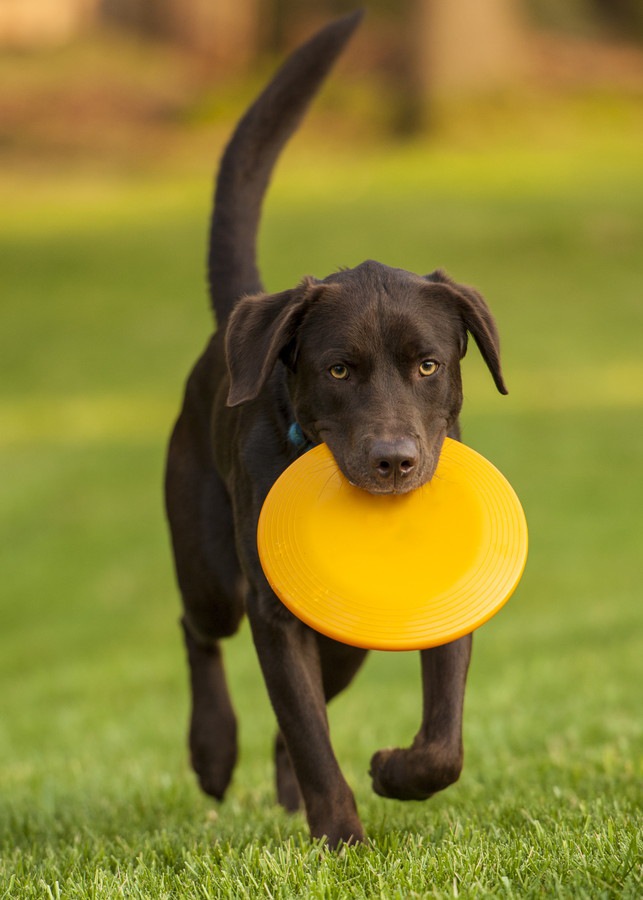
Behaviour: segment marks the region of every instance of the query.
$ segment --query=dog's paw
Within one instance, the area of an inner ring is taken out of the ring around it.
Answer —
[[[365,842],[365,835],[352,793],[346,785],[344,791],[336,792],[333,798],[329,793],[308,798],[306,802],[308,824],[310,829],[311,837],[322,840],[332,849],[340,849],[342,846]]]
[[[219,801],[223,800],[224,796],[232,778],[232,774],[236,760],[236,752],[232,752],[220,759],[213,759],[209,753],[203,754],[193,750],[191,754],[191,762],[202,791],[209,796]]]
[[[358,818],[344,822],[336,823],[327,827],[315,827],[311,826],[311,837],[321,839],[331,850],[340,850],[345,846],[349,846],[364,842],[366,841],[365,832]]]
[[[192,719],[189,737],[189,743],[191,762],[202,791],[217,800],[222,800],[231,781],[238,754],[236,734],[236,721],[231,717],[227,722],[227,728],[221,729],[220,733],[209,727],[205,727],[202,721]]]
[[[387,749],[376,752],[371,760],[370,769],[373,790],[379,795],[393,799],[408,800],[424,800],[458,780],[462,767],[462,752],[451,752],[428,745],[406,749]]]

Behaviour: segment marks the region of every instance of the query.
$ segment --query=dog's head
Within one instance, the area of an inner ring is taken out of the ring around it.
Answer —
[[[487,304],[475,290],[455,283],[439,270],[424,278],[370,261],[320,280],[308,279],[292,290],[243,298],[236,307],[227,329],[226,344],[230,378],[229,407],[257,398],[278,359],[286,365],[290,394],[296,419],[307,438],[327,443],[346,479],[371,493],[407,492],[420,486],[432,478],[445,435],[457,420],[462,403],[460,361],[467,350],[467,333],[473,336],[500,392],[507,393],[500,367],[498,334]]]

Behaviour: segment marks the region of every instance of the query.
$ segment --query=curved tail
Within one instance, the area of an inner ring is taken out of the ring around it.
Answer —
[[[223,155],[217,181],[210,233],[208,264],[209,286],[212,305],[219,328],[223,327],[237,299],[243,294],[261,291],[262,287],[256,259],[256,241],[263,199],[276,161],[282,148],[297,127],[313,97],[363,16],[361,10],[333,21],[295,51],[286,61],[269,84],[240,121]]]

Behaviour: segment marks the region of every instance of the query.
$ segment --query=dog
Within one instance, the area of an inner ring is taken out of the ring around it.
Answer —
[[[365,840],[352,792],[340,770],[329,737],[326,704],[352,681],[368,651],[333,641],[307,627],[286,610],[270,588],[259,562],[256,542],[257,518],[271,485],[305,448],[325,441],[344,475],[354,485],[373,494],[410,492],[432,479],[445,435],[458,440],[462,393],[460,363],[472,334],[500,393],[507,393],[501,370],[498,334],[489,308],[479,292],[455,282],[439,269],[424,277],[370,261],[319,280],[308,276],[292,289],[266,294],[257,268],[255,245],[263,199],[276,158],[361,19],[360,11],[331,22],[291,55],[239,123],[222,157],[216,188],[208,257],[210,292],[217,328],[188,378],[182,408],[170,439],[165,480],[166,503],[178,582],[184,609],[182,621],[191,681],[190,758],[203,791],[221,800],[231,780],[237,756],[236,720],[226,684],[220,641],[234,634],[246,613],[278,727],[275,743],[277,800],[289,811],[304,807],[311,835],[333,846]],[[421,652],[423,696],[422,722],[410,748],[377,751],[369,763],[373,789],[384,797],[421,800],[457,781],[463,763],[462,710],[472,640],[470,636]]]

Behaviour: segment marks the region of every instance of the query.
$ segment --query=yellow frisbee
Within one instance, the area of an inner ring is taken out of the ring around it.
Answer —
[[[258,525],[258,549],[264,573],[277,596],[292,613],[318,632],[336,640],[359,647],[383,650],[412,650],[441,645],[471,632],[492,617],[511,596],[523,573],[527,555],[527,525],[520,502],[507,480],[490,462],[470,448],[447,437],[432,481],[408,494],[373,495],[351,485],[341,473],[328,447],[322,443],[298,458],[274,484],[264,504]]]

